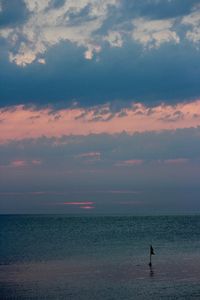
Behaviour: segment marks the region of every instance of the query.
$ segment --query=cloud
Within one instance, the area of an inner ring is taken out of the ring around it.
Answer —
[[[79,202],[71,201],[71,202],[55,203],[55,205],[59,205],[57,204],[61,205],[68,206],[76,207],[80,209],[87,210],[91,210],[95,208],[95,202],[91,201],[83,201]]]
[[[85,206],[92,205],[95,203],[91,201],[86,201],[88,202],[65,202],[61,204],[68,205],[73,205],[80,206],[84,205]]]
[[[158,48],[165,43],[171,43],[178,44],[182,41],[179,36],[179,28],[186,24],[192,26],[192,30],[185,33],[187,38],[195,42],[199,42],[199,15],[198,6],[195,6],[196,1],[192,1],[189,5],[183,2],[182,9],[182,18],[176,12],[174,15],[168,11],[177,11],[178,3],[171,3],[171,1],[167,1],[163,4],[158,1],[143,1],[143,3],[138,5],[135,1],[130,5],[124,0],[104,0],[94,1],[88,0],[66,1],[62,1],[57,5],[50,0],[43,1],[35,0],[14,0],[15,7],[19,6],[21,12],[23,7],[23,16],[16,9],[16,20],[20,20],[19,24],[15,22],[9,24],[9,17],[6,13],[14,14],[12,6],[3,2],[2,13],[8,24],[1,29],[1,36],[7,39],[9,47],[9,60],[20,66],[25,66],[34,62],[44,64],[45,60],[45,55],[48,49],[62,42],[69,42],[83,49],[85,58],[90,60],[104,48],[105,41],[112,47],[120,48],[124,45],[124,41],[130,41],[130,36],[136,42],[149,49]],[[132,10],[136,12],[131,18],[129,15],[129,5]],[[152,15],[152,11],[160,12],[160,14]],[[118,18],[114,17],[117,13]],[[131,26],[135,27],[131,30]],[[194,11],[191,12],[192,7]]]
[[[99,29],[100,29],[108,15],[109,7],[117,5],[118,0],[110,0],[112,1],[102,0],[97,2],[89,0],[80,1],[73,1],[71,0],[63,2],[61,6],[55,7],[51,7],[51,1],[25,0],[26,7],[30,14],[28,20],[19,28],[11,28],[8,37],[8,39],[14,42],[17,47],[16,53],[11,50],[9,57],[10,61],[15,63],[20,66],[24,66],[37,60],[40,64],[45,61],[43,55],[47,50],[50,47],[57,44],[62,41],[68,41],[73,43],[80,47],[85,47],[85,59],[91,59],[96,51],[97,54],[101,48],[98,44],[97,38],[93,34]]]
[[[189,162],[189,160],[184,158],[178,158],[174,159],[170,159],[164,160],[164,163],[174,165],[179,165],[184,164]]]
[[[5,22],[0,28],[1,35],[0,42],[0,71],[1,93],[0,106],[19,104],[30,104],[45,105],[50,103],[58,107],[69,105],[76,102],[83,106],[92,106],[109,102],[121,102],[125,106],[132,101],[154,105],[162,102],[171,103],[192,100],[200,97],[200,88],[198,79],[200,75],[198,41],[198,22],[199,8],[195,0],[187,1],[183,0],[180,6],[180,1],[128,1],[124,0],[100,1],[81,0],[77,1],[25,1],[15,0],[15,7],[18,3],[19,11],[24,11],[22,16],[12,6],[13,1],[3,1],[1,16],[4,16]],[[8,14],[10,10],[16,14],[17,21],[12,23]],[[191,35],[197,32],[196,39]],[[195,41],[191,43],[190,38]]]
[[[121,47],[123,46],[123,42],[122,35],[120,32],[114,31],[109,31],[107,35],[104,38],[104,40],[108,42],[111,47]]]
[[[99,160],[101,155],[101,153],[99,152],[88,152],[86,153],[82,153],[75,156],[77,158],[95,160]]]
[[[88,206],[82,206],[79,208],[86,210],[91,210],[95,208],[92,206],[86,205]]]
[[[31,138],[36,139],[43,136],[50,137],[57,137],[75,135],[85,135],[106,133],[109,134],[116,134],[124,131],[130,134],[137,132],[172,130],[179,128],[199,127],[200,123],[200,100],[196,101],[187,103],[181,103],[174,105],[166,105],[164,104],[153,107],[149,107],[139,103],[134,103],[128,107],[119,109],[115,111],[109,104],[86,109],[78,107],[58,110],[54,110],[50,108],[37,109],[33,107],[17,106],[5,108],[0,110],[0,114],[2,134],[0,139],[0,143],[4,143],[10,140],[19,140],[27,138]],[[87,156],[89,158],[99,158],[100,152],[89,152],[81,154],[82,158]]]
[[[10,161],[7,161],[7,163],[3,162],[5,163],[0,164],[0,168],[4,168],[2,169],[9,168],[18,168],[31,167],[38,166],[42,164],[41,160],[37,159],[31,159],[33,160],[27,159],[14,159]]]
[[[68,136],[49,138],[42,137],[37,139],[26,139],[18,141],[11,141],[8,143],[0,145],[0,164],[5,170],[13,172],[16,166],[21,168],[22,166],[24,171],[41,172],[50,170],[54,173],[59,172],[66,175],[68,179],[73,178],[76,172],[84,174],[93,172],[94,176],[100,171],[114,169],[121,167],[129,169],[133,169],[137,167],[141,169],[148,167],[160,166],[167,167],[175,167],[191,165],[193,161],[198,165],[200,157],[199,153],[200,149],[200,127],[195,128],[182,129],[153,132],[145,132],[130,134],[124,132],[119,134],[92,134],[85,136]],[[85,163],[88,159],[93,159],[93,164]],[[120,189],[115,188],[109,188],[109,192]],[[101,154],[99,160],[99,152]],[[44,191],[44,188],[39,189]]]
[[[132,160],[127,160],[121,161],[116,163],[115,166],[123,167],[124,165],[124,167],[131,166],[129,167],[141,165],[144,161],[140,159],[130,159]]]
[[[17,167],[15,168],[22,167],[23,167],[27,165],[27,162],[23,160],[15,160],[11,162],[11,167]]]
[[[5,144],[0,144],[0,179],[1,183],[0,190],[0,204],[1,212],[19,211],[24,212],[41,212],[75,212],[86,206],[95,207],[95,211],[113,212],[118,202],[127,202],[127,212],[130,208],[128,202],[139,202],[143,208],[151,204],[153,208],[160,206],[171,207],[169,201],[178,204],[182,207],[183,201],[182,195],[188,194],[191,202],[199,199],[199,185],[200,163],[200,127],[163,131],[128,134],[124,132],[119,134],[90,134],[86,136],[66,136],[50,138],[43,137],[36,139],[13,140]],[[94,160],[92,164],[84,162],[87,157],[80,159],[76,157],[86,154],[93,157],[90,153],[101,153],[101,160]],[[92,202],[96,204],[87,204],[82,202]],[[63,204],[65,202],[78,204]]]
[[[75,212],[86,206],[95,207],[95,211],[99,212],[104,207],[104,211],[113,211],[119,202],[126,202],[128,212],[128,202],[139,202],[143,208],[152,204],[153,208],[164,205],[169,206],[169,197],[173,203],[183,204],[182,197],[177,198],[177,192],[187,191],[191,201],[195,199],[195,191],[199,190],[200,158],[200,127],[184,129],[172,130],[157,132],[145,132],[130,134],[123,133],[119,134],[104,134],[81,136],[67,136],[59,138],[52,138],[26,139],[19,141],[13,141],[9,143],[0,145],[0,178],[1,182],[0,191],[0,203],[1,211],[10,211],[12,207],[14,211],[34,211],[37,206],[37,212]],[[85,164],[85,159],[76,159],[79,154],[101,152],[101,160],[97,160],[90,164]],[[39,165],[35,164],[35,160],[42,161]],[[82,202],[92,202],[95,204],[87,204]],[[153,203],[156,198],[158,203]],[[166,190],[168,196],[165,197]],[[68,204],[73,202],[77,204]]]
[[[134,29],[132,34],[132,38],[140,43],[146,48],[151,48],[155,47],[156,48],[160,47],[161,44],[171,42],[176,43],[176,44],[180,42],[180,39],[177,34],[172,28],[174,24],[175,20],[147,20],[143,18],[138,18],[140,19],[135,19],[133,22]]]
[[[198,8],[182,19],[182,24],[187,25],[185,26],[190,27],[190,29],[186,31],[186,38],[190,41],[198,45],[198,44],[200,41],[200,8],[198,5]]]

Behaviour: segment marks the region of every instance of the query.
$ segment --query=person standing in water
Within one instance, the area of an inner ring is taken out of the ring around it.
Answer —
[[[151,244],[150,246],[150,260],[149,265],[151,268],[152,264],[152,255],[155,255],[154,250]]]

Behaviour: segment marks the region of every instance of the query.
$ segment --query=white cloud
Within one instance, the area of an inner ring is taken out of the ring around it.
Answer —
[[[143,18],[140,18],[136,19],[132,22],[134,27],[132,34],[132,38],[136,41],[143,45],[144,47],[151,48],[155,47],[156,48],[160,47],[161,44],[169,42],[178,43],[179,43],[180,40],[177,34],[172,28],[174,24],[174,20],[173,19],[163,20],[147,20]]]
[[[119,11],[121,0],[65,0],[62,6],[53,6],[52,0],[23,0],[29,13],[24,24],[19,24],[18,26],[0,29],[0,34],[2,38],[7,39],[9,46],[9,57],[10,61],[20,66],[25,66],[34,62],[45,63],[45,52],[51,47],[63,41],[70,42],[74,44],[78,47],[84,48],[83,52],[84,58],[90,60],[102,50],[103,45],[107,42],[110,47],[122,47],[125,40],[130,39],[147,49],[158,48],[165,43],[172,43],[177,44],[181,42],[177,30],[181,28],[188,40],[197,43],[200,41],[200,6],[193,7],[193,11],[186,16],[168,19],[156,19],[152,20],[143,17],[130,20],[125,19],[126,15],[120,21],[114,22],[111,17],[109,8],[114,7]],[[107,22],[110,17],[111,21]]]
[[[194,43],[196,43],[200,42],[200,10],[197,10],[186,16],[182,19],[182,24],[189,26],[190,28],[186,33],[186,38]]]
[[[39,60],[38,58],[38,63],[42,64],[46,64],[46,63],[45,59],[41,58]]]
[[[87,47],[89,48],[85,51],[84,56],[86,59],[91,60],[93,58],[94,54],[95,53],[99,53],[101,51],[101,47],[98,45],[91,45]]]
[[[34,12],[38,12],[42,11],[47,8],[48,8],[49,4],[50,4],[51,0],[24,0],[25,4],[29,11]]]
[[[11,62],[15,62],[17,65],[24,66],[33,62],[38,59],[40,61],[44,61],[43,55],[48,48],[62,41],[69,41],[75,44],[86,48],[85,55],[85,59],[92,59],[94,53],[97,53],[102,49],[98,43],[98,35],[94,33],[99,30],[108,16],[109,7],[118,5],[118,0],[66,0],[63,6],[56,8],[52,8],[50,5],[51,0],[25,0],[26,7],[31,13],[29,18],[25,24],[21,27],[12,28],[7,31],[3,30],[4,37],[13,43],[15,42],[14,46],[18,45],[17,41],[21,40],[18,48],[16,52],[11,50],[9,57]],[[87,9],[87,14],[81,14],[84,9]]]
[[[104,38],[104,40],[108,42],[109,43],[111,47],[122,47],[123,43],[122,36],[120,32],[114,31],[109,31],[107,35]]]
[[[0,36],[3,38],[7,39],[11,34],[12,32],[13,34],[13,30],[9,28],[3,28],[5,29],[1,29],[0,32]]]

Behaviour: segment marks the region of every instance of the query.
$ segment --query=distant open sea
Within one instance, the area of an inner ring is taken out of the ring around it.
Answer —
[[[200,216],[184,216],[116,217],[82,217],[78,216],[72,217],[61,215],[0,215],[0,299],[64,299],[83,300],[154,299],[200,299]],[[154,246],[153,267],[149,268],[149,244]]]

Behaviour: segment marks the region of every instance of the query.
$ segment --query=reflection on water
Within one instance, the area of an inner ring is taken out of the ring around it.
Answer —
[[[154,275],[154,267],[153,269],[152,265],[149,266],[150,271],[149,275],[150,273],[150,277],[153,277]]]
[[[124,263],[115,264],[102,261],[91,262],[88,258],[88,261],[55,261],[31,263],[4,265],[0,265],[0,291],[2,299],[18,299],[14,297],[21,299],[81,299],[85,300],[102,299],[158,299],[169,296],[178,298],[187,295],[192,295],[192,299],[200,297],[200,289],[199,285],[200,273],[200,262],[197,266],[196,259],[180,268],[181,261],[173,261],[166,263],[155,263],[155,266],[149,267],[148,264],[138,265]]]

